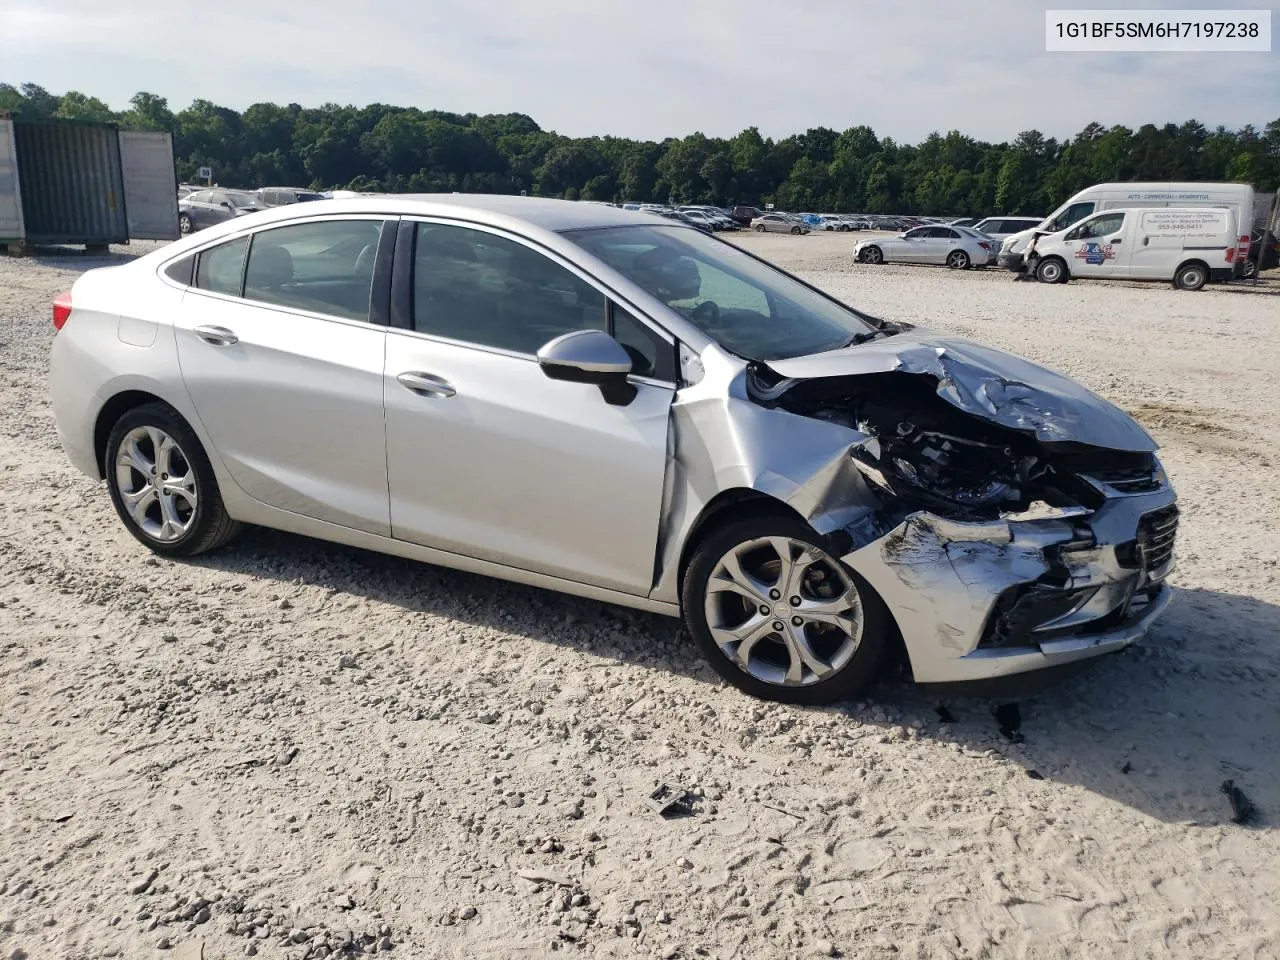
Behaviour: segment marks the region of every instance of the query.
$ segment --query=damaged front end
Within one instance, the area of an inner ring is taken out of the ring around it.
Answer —
[[[838,547],[843,560],[876,588],[901,629],[916,680],[923,683],[980,681],[1057,666],[1122,648],[1139,638],[1167,603],[1178,514],[1175,495],[1154,452],[1156,443],[1126,414],[1067,378],[997,351],[915,330],[843,350],[772,363],[751,363],[719,404],[698,400],[698,390],[673,408],[677,451],[696,501],[696,480],[708,474],[696,461],[716,466],[719,482],[761,490],[789,504]]]

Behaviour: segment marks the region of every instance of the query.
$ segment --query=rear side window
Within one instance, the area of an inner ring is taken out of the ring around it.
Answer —
[[[544,254],[506,238],[470,228],[424,223],[418,225],[414,256],[413,321],[414,330],[470,343],[532,355],[551,339],[574,330],[607,328],[606,297]]]
[[[241,296],[245,260],[249,245],[249,237],[242,237],[204,251],[199,255],[196,273],[196,286],[200,289],[233,296]]]
[[[375,258],[382,222],[374,220],[315,221],[261,231],[254,235],[245,276],[244,297],[255,301],[362,321],[368,321]]]
[[[191,286],[193,279],[196,256],[194,254],[168,265],[164,270],[165,275],[170,279],[185,286]]]

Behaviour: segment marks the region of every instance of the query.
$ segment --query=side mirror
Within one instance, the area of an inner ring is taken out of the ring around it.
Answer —
[[[557,337],[545,344],[537,353],[537,360],[544,374],[550,379],[598,385],[606,402],[613,405],[626,406],[636,397],[636,388],[626,380],[633,368],[633,359],[618,341],[602,330],[589,329],[573,331]]]
[[[219,206],[226,209],[231,209],[231,203],[224,201],[220,202]]]

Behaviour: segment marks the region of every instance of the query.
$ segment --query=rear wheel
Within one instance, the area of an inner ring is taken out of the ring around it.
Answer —
[[[130,410],[117,421],[107,440],[104,463],[109,492],[117,513],[131,534],[154,552],[174,556],[192,556],[222,546],[238,532],[239,524],[227,514],[209,460],[193,431],[169,405],[153,402]]]
[[[949,253],[946,260],[947,266],[953,269],[965,270],[969,268],[971,264],[968,254],[963,250],[954,250]]]
[[[189,235],[193,230],[193,223],[190,217],[185,213],[180,213],[178,220],[179,230],[181,235]]]
[[[685,619],[701,651],[716,672],[743,691],[762,698],[800,704],[830,703],[847,698],[875,676],[888,641],[890,615],[867,581],[826,552],[814,530],[796,517],[766,515],[728,523],[707,537],[696,549],[688,568],[681,593]]]
[[[1208,281],[1209,275],[1207,268],[1201,263],[1190,263],[1180,266],[1175,276],[1174,283],[1177,288],[1192,291],[1200,290]]]
[[[861,251],[860,258],[863,263],[877,265],[884,262],[884,258],[883,253],[879,247],[875,246],[869,246]]]
[[[1049,284],[1066,282],[1067,274],[1065,264],[1062,260],[1056,257],[1050,257],[1040,261],[1036,267],[1035,276],[1040,282]]]

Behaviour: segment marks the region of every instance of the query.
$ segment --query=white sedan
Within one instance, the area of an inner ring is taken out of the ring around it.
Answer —
[[[861,240],[854,247],[854,257],[858,262],[873,264],[889,262],[944,264],[954,269],[967,269],[972,266],[984,267],[993,261],[998,252],[998,244],[970,228],[936,225],[916,227],[896,237],[880,237]]]

